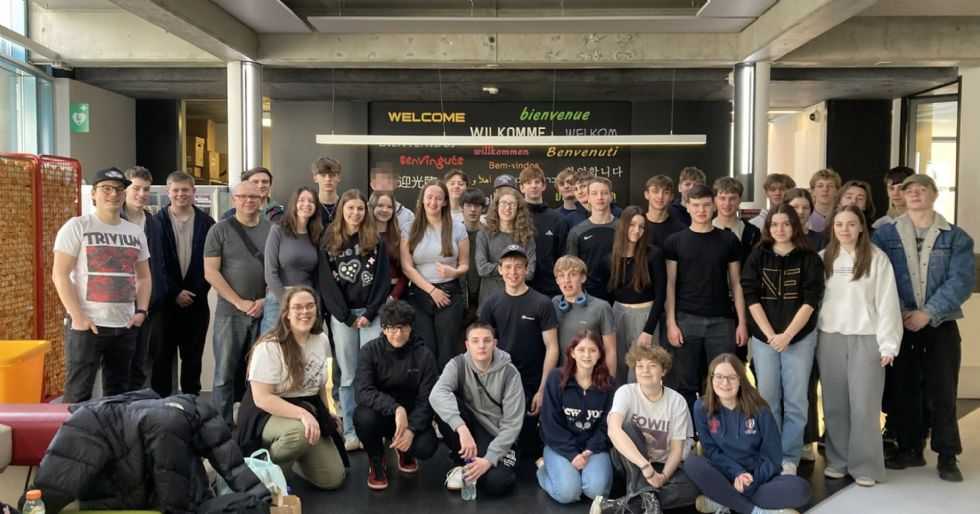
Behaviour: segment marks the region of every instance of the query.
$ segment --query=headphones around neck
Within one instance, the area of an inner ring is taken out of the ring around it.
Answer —
[[[563,295],[559,295],[558,308],[560,312],[565,313],[569,312],[572,308],[572,304],[567,301]],[[582,307],[587,306],[590,298],[587,294],[583,294],[575,299],[574,304]]]

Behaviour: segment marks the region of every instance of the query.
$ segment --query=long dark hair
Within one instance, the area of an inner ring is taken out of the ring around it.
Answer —
[[[627,271],[627,250],[633,245],[634,272],[632,279],[632,287],[637,292],[641,292],[650,285],[652,281],[647,261],[648,257],[647,230],[644,212],[639,206],[628,206],[621,214],[615,231],[611,257],[611,272],[607,288],[609,292],[614,292],[625,286],[629,277],[626,276]],[[635,216],[639,216],[644,219],[643,230],[640,241],[634,244],[627,238],[630,225]]]
[[[429,187],[438,187],[444,195],[444,204],[440,211],[441,225],[441,257],[451,257],[453,253],[452,240],[452,229],[453,223],[450,211],[450,203],[448,190],[443,181],[436,179],[432,179],[425,183],[421,189],[416,204],[415,218],[410,228],[408,242],[409,251],[413,252],[425,236],[425,232],[428,227],[428,221],[423,204],[424,194]]]
[[[257,347],[259,343],[274,343],[280,346],[287,371],[287,379],[285,383],[287,391],[295,389],[303,382],[305,375],[306,361],[301,347],[294,337],[288,317],[290,310],[290,300],[300,293],[308,293],[317,303],[317,296],[313,289],[307,286],[294,286],[287,289],[285,294],[281,301],[280,308],[276,321],[272,328],[260,336],[252,348]],[[318,308],[311,333],[315,335],[322,333],[323,321]],[[251,361],[251,350],[248,360]]]
[[[319,246],[321,238],[325,228],[322,221],[321,211],[323,208],[321,204],[318,200],[318,193],[308,186],[301,186],[294,191],[286,205],[286,213],[284,217],[280,222],[283,229],[291,236],[295,238],[301,236],[298,232],[299,224],[299,220],[297,210],[298,201],[303,192],[309,193],[312,197],[315,208],[313,215],[307,222],[306,227],[307,232],[314,246]]]
[[[744,366],[738,357],[730,353],[724,353],[713,359],[709,366],[706,393],[702,401],[702,407],[708,415],[718,412],[721,406],[721,402],[714,391],[712,384],[714,372],[719,364],[728,363],[735,371],[739,381],[739,386],[736,396],[736,410],[748,418],[754,418],[760,410],[771,410],[769,405],[762,397],[758,391],[748,380]]]
[[[392,215],[386,224],[384,233],[387,234],[387,244],[389,259],[397,266],[400,262],[400,249],[401,233],[400,224],[397,215],[397,202],[393,191],[377,190],[372,193],[368,202],[368,206],[369,214],[377,227],[378,220],[374,215],[374,211],[381,197],[388,197],[392,203]]]
[[[856,206],[850,205],[837,208],[828,223],[828,229],[830,233],[829,243],[824,251],[824,258],[825,276],[829,279],[833,274],[834,262],[840,253],[840,243],[833,229],[836,218],[844,212],[850,212],[856,215],[861,225],[861,229],[855,247],[855,261],[852,281],[857,281],[866,275],[870,275],[873,250],[868,233],[866,221],[862,211]]]
[[[609,391],[613,389],[609,370],[606,364],[606,356],[604,347],[601,341],[601,337],[596,331],[589,329],[577,331],[565,353],[565,360],[560,373],[559,380],[560,387],[564,388],[569,380],[574,378],[577,364],[573,357],[574,350],[578,345],[584,341],[591,341],[598,349],[598,358],[595,366],[592,371],[592,383],[595,388],[600,391]]]
[[[758,246],[763,247],[770,248],[776,243],[771,234],[771,225],[774,215],[779,214],[787,214],[792,230],[791,244],[797,249],[811,249],[811,246],[803,230],[802,223],[794,208],[788,202],[783,202],[770,209],[765,220],[761,239]]]
[[[362,255],[368,255],[374,251],[378,244],[379,240],[373,219],[369,219],[372,214],[367,212],[368,202],[363,193],[356,189],[351,189],[344,192],[337,204],[337,215],[331,223],[322,242],[323,249],[330,255],[339,256],[345,243],[354,233],[348,233],[346,222],[343,218],[343,209],[346,203],[359,199],[365,206],[365,216],[357,230],[358,240]]]

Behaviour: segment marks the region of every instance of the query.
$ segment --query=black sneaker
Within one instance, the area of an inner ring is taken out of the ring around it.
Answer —
[[[948,454],[940,454],[939,457],[937,468],[939,476],[942,480],[953,482],[962,482],[963,478],[962,474],[958,467],[956,456]]]
[[[628,513],[632,514],[633,511],[626,506],[626,501],[628,497],[617,499],[611,499],[600,495],[595,497],[590,507],[589,514],[621,514]]]
[[[641,498],[641,504],[643,509],[642,514],[661,514],[663,513],[656,495],[650,491],[646,491],[640,494]]]
[[[900,470],[910,467],[919,467],[927,465],[922,450],[906,449],[900,449],[885,460],[885,467],[889,469]]]

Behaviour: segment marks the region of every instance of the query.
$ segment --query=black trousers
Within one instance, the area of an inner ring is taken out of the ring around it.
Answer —
[[[516,481],[515,468],[517,460],[516,445],[506,454],[477,481],[478,492],[493,495],[502,495],[511,492]],[[457,399],[460,415],[473,436],[477,446],[477,455],[484,456],[489,445],[495,436],[478,422],[472,412],[465,404]],[[452,452],[458,465],[464,464],[458,454],[461,448],[458,434],[450,426],[437,416],[436,421],[443,436],[443,441]]]
[[[961,338],[956,321],[947,321],[936,327],[926,326],[917,332],[905,330],[899,354],[894,361],[895,389],[896,398],[892,406],[894,419],[892,425],[898,439],[899,447],[905,449],[924,449],[928,420],[924,419],[924,406],[930,413],[932,430],[930,440],[931,449],[940,454],[958,455],[962,450],[956,411],[957,386],[961,357]]]
[[[155,321],[152,328],[156,333],[154,338],[156,350],[153,360],[151,386],[160,396],[169,396],[173,390],[172,377],[172,365],[174,357],[179,351],[181,369],[179,378],[181,392],[191,394],[199,394],[201,387],[201,362],[210,316],[210,312],[206,297],[196,299],[188,308],[182,308],[172,302],[163,305],[158,312],[159,319]]]
[[[382,456],[385,452],[384,437],[392,438],[395,431],[395,415],[385,415],[370,407],[363,405],[357,405],[353,415],[353,423],[357,434],[368,456],[374,458]],[[414,433],[414,439],[406,454],[412,457],[423,460],[429,459],[435,452],[439,443],[430,422],[422,431]]]

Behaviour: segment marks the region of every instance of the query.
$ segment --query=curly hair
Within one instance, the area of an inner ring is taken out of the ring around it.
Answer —
[[[517,204],[515,215],[511,231],[513,242],[526,248],[533,239],[535,234],[535,229],[532,217],[523,196],[516,189],[509,187],[499,187],[495,194],[486,217],[486,230],[491,237],[501,232],[499,212],[498,210],[500,199],[506,196],[511,196]]]

